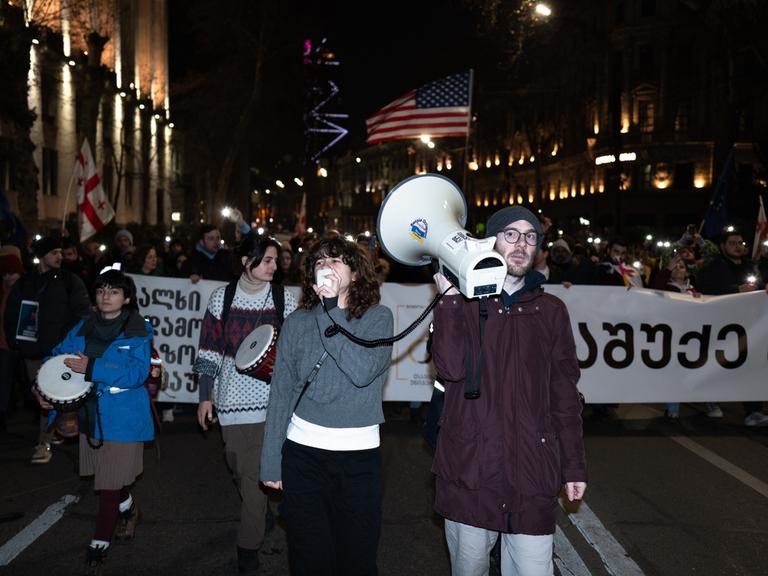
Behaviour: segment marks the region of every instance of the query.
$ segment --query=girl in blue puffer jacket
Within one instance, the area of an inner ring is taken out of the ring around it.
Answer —
[[[77,356],[65,359],[64,364],[73,372],[83,374],[86,381],[93,383],[92,394],[78,413],[80,436],[80,476],[93,475],[99,498],[99,505],[94,536],[87,550],[86,567],[94,573],[100,569],[112,538],[132,538],[140,514],[128,488],[143,471],[143,443],[154,438],[154,430],[148,393],[144,386],[150,367],[152,327],[138,312],[134,280],[117,270],[111,269],[98,276],[95,282],[96,312],[73,327],[62,342],[53,349],[52,355],[72,354]],[[42,408],[53,407],[39,396]]]

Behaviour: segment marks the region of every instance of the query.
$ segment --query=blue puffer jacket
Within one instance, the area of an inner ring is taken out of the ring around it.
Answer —
[[[129,442],[148,441],[154,439],[154,427],[151,414],[149,396],[144,384],[149,374],[153,331],[150,324],[135,313],[136,318],[131,318],[124,329],[99,358],[90,359],[86,373],[86,380],[93,381],[101,395],[99,399],[99,407],[104,440],[119,442]],[[90,320],[85,319],[73,327],[62,342],[53,348],[52,355],[73,354],[85,351],[84,324]],[[117,393],[110,392],[110,387],[124,390]],[[100,439],[97,426],[95,440]]]

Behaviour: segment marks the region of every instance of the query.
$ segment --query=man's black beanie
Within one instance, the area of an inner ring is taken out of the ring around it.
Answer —
[[[56,249],[60,249],[62,246],[60,240],[49,236],[46,236],[37,241],[32,244],[32,252],[40,259],[50,252]]]
[[[543,233],[541,224],[538,218],[528,209],[520,206],[508,206],[494,213],[489,219],[486,226],[486,238],[495,236],[511,223],[520,220],[524,220],[530,223],[541,239]]]

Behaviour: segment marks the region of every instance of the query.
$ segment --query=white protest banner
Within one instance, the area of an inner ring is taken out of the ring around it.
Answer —
[[[431,398],[435,375],[434,367],[426,350],[429,326],[432,318],[431,312],[412,332],[393,345],[392,362],[384,389],[384,400],[401,401],[427,401]],[[435,294],[435,285],[411,285],[386,283],[382,286],[381,303],[390,308],[393,314],[395,335],[409,327],[424,311]]]
[[[768,297],[763,291],[714,297],[695,298],[691,295],[642,289],[590,286],[574,286],[568,289],[558,285],[547,285],[545,289],[563,300],[568,306],[582,373],[579,388],[588,402],[686,402],[760,400],[768,400]]]
[[[700,298],[668,292],[612,287],[546,285],[546,291],[560,297],[568,306],[582,374],[579,387],[589,403],[768,400],[768,297],[764,292]],[[187,279],[132,276],[136,282],[141,313],[149,317],[155,330],[155,345],[169,374],[169,386],[158,398],[163,401],[197,403],[197,388],[192,372],[203,317],[210,293],[223,282],[202,281],[194,285]],[[431,314],[412,332],[392,346],[392,364],[384,390],[384,399],[392,401],[427,401],[431,396],[435,370],[425,350]],[[393,311],[396,334],[407,328],[424,310],[435,294],[434,286],[385,283],[382,287],[382,303]],[[299,288],[289,287],[299,299]]]
[[[188,278],[178,278],[131,275],[137,287],[137,302],[141,313],[149,319],[154,329],[154,345],[160,355],[168,375],[168,387],[157,395],[159,401],[182,403],[198,403],[197,385],[192,370],[199,339],[200,328],[210,295],[217,287],[226,283],[203,280],[194,285]]]

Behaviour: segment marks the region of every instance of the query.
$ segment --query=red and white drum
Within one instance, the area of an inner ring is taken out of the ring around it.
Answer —
[[[238,371],[252,377],[270,383],[274,366],[278,333],[272,325],[265,324],[258,327],[245,338],[239,346],[235,356],[235,366]]]
[[[77,373],[65,366],[64,359],[69,358],[77,359],[77,355],[61,354],[50,358],[43,363],[37,375],[37,387],[41,396],[51,404],[60,412],[65,412],[77,410],[83,402],[94,384],[85,380],[84,374]]]

